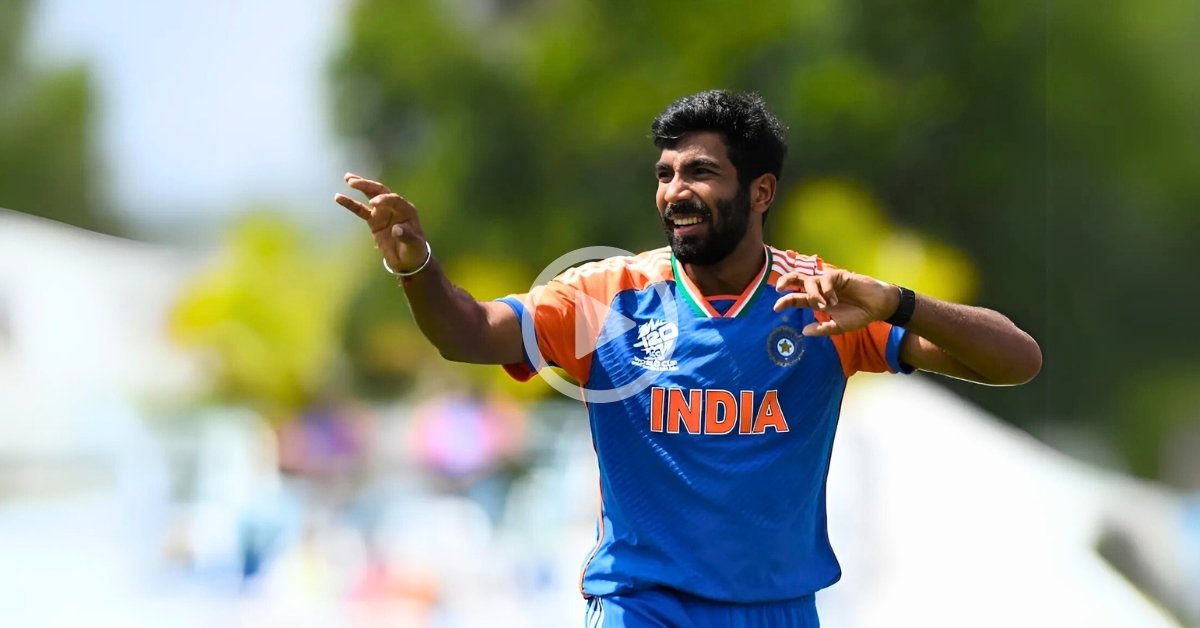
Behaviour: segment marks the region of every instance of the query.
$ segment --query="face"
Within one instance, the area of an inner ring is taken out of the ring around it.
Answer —
[[[749,226],[751,207],[749,190],[738,185],[736,169],[729,160],[721,135],[711,132],[696,132],[684,135],[674,148],[664,149],[656,166],[658,185],[656,200],[668,242],[676,258],[686,264],[709,265],[718,263],[731,253],[745,237]]]

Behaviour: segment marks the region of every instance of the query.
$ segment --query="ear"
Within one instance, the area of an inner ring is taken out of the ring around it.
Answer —
[[[751,208],[755,213],[762,214],[768,210],[774,201],[778,181],[775,175],[770,173],[765,173],[752,181],[749,187]]]

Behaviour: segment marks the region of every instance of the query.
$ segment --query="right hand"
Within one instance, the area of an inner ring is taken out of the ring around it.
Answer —
[[[364,220],[371,231],[377,248],[391,269],[398,272],[413,271],[426,261],[427,252],[425,236],[419,222],[416,208],[411,203],[382,184],[347,172],[343,178],[349,186],[369,197],[367,203],[360,202],[342,194],[335,194],[335,201]]]

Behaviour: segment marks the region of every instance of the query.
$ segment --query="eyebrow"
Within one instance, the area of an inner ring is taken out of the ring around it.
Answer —
[[[716,161],[708,158],[700,157],[696,157],[685,162],[684,169],[692,170],[703,167],[711,168],[715,170],[720,170],[720,164]],[[659,161],[655,166],[656,171],[658,170],[671,169],[671,165],[665,162]]]

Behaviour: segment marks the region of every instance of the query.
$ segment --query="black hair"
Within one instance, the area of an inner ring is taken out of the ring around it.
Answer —
[[[677,99],[655,118],[651,126],[655,146],[661,149],[674,148],[685,134],[697,131],[712,131],[721,133],[730,160],[736,169],[740,187],[746,188],[751,181],[768,172],[779,178],[787,151],[785,128],[769,110],[761,97],[755,93],[733,93],[723,90],[709,90]]]

